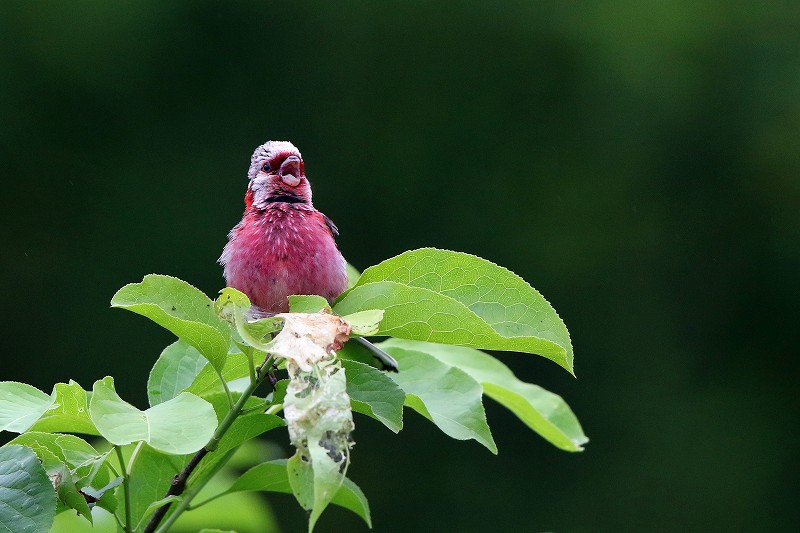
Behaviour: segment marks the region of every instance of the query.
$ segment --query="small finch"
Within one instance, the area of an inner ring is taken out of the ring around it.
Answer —
[[[347,288],[346,263],[334,240],[338,233],[336,225],[313,206],[311,186],[305,174],[304,162],[299,151],[292,143],[285,141],[269,141],[256,149],[252,156],[248,173],[249,183],[245,196],[245,209],[242,220],[229,232],[229,239],[219,259],[228,286],[238,289],[247,295],[254,307],[254,316],[265,316],[289,311],[288,295],[319,295],[331,302]],[[387,368],[396,370],[397,364],[393,358],[364,339],[359,339]]]

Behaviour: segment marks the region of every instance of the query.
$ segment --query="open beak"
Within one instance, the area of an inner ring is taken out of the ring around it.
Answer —
[[[280,167],[278,173],[284,183],[292,187],[297,186],[301,180],[301,169],[300,171],[301,162],[300,158],[294,155],[293,155],[286,158]]]

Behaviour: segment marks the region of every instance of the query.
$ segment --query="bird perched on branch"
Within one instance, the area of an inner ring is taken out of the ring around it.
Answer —
[[[292,143],[285,141],[269,141],[256,149],[252,156],[248,173],[249,183],[245,196],[245,210],[242,220],[229,232],[229,239],[219,260],[228,286],[240,290],[249,297],[256,313],[265,316],[289,311],[288,295],[318,295],[326,298],[330,303],[347,288],[346,263],[334,240],[339,231],[332,221],[313,206],[311,186],[305,174],[304,162],[299,151]],[[393,358],[364,339],[359,339],[389,370],[396,370],[397,364]]]

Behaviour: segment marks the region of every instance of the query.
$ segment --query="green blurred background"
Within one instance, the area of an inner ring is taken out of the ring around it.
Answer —
[[[541,357],[498,354],[519,376],[565,396],[592,440],[581,455],[553,449],[499,406],[487,402],[487,415],[501,453],[495,457],[474,442],[454,442],[412,412],[399,436],[360,416],[350,474],[370,498],[376,531],[760,531],[789,529],[798,523],[798,416],[800,255],[800,3],[793,1],[558,1],[532,2],[3,2],[0,6],[0,153],[3,181],[3,368],[0,379],[26,381],[48,391],[54,382],[75,378],[84,386],[113,373],[122,396],[144,408],[146,373],[171,335],[134,314],[109,309],[109,298],[119,287],[152,272],[178,275],[212,295],[224,284],[216,259],[242,210],[249,155],[267,139],[290,139],[302,150],[318,207],[339,224],[341,250],[361,269],[410,248],[430,245],[475,253],[520,273],[551,301],[572,331],[578,380]],[[305,517],[290,497],[269,498],[285,532],[303,531]],[[330,508],[318,531],[364,531],[353,514]]]

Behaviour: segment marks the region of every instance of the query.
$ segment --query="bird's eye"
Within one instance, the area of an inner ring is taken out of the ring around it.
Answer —
[[[271,165],[267,162],[268,163],[264,163],[261,168],[262,171],[267,172],[271,171]]]

